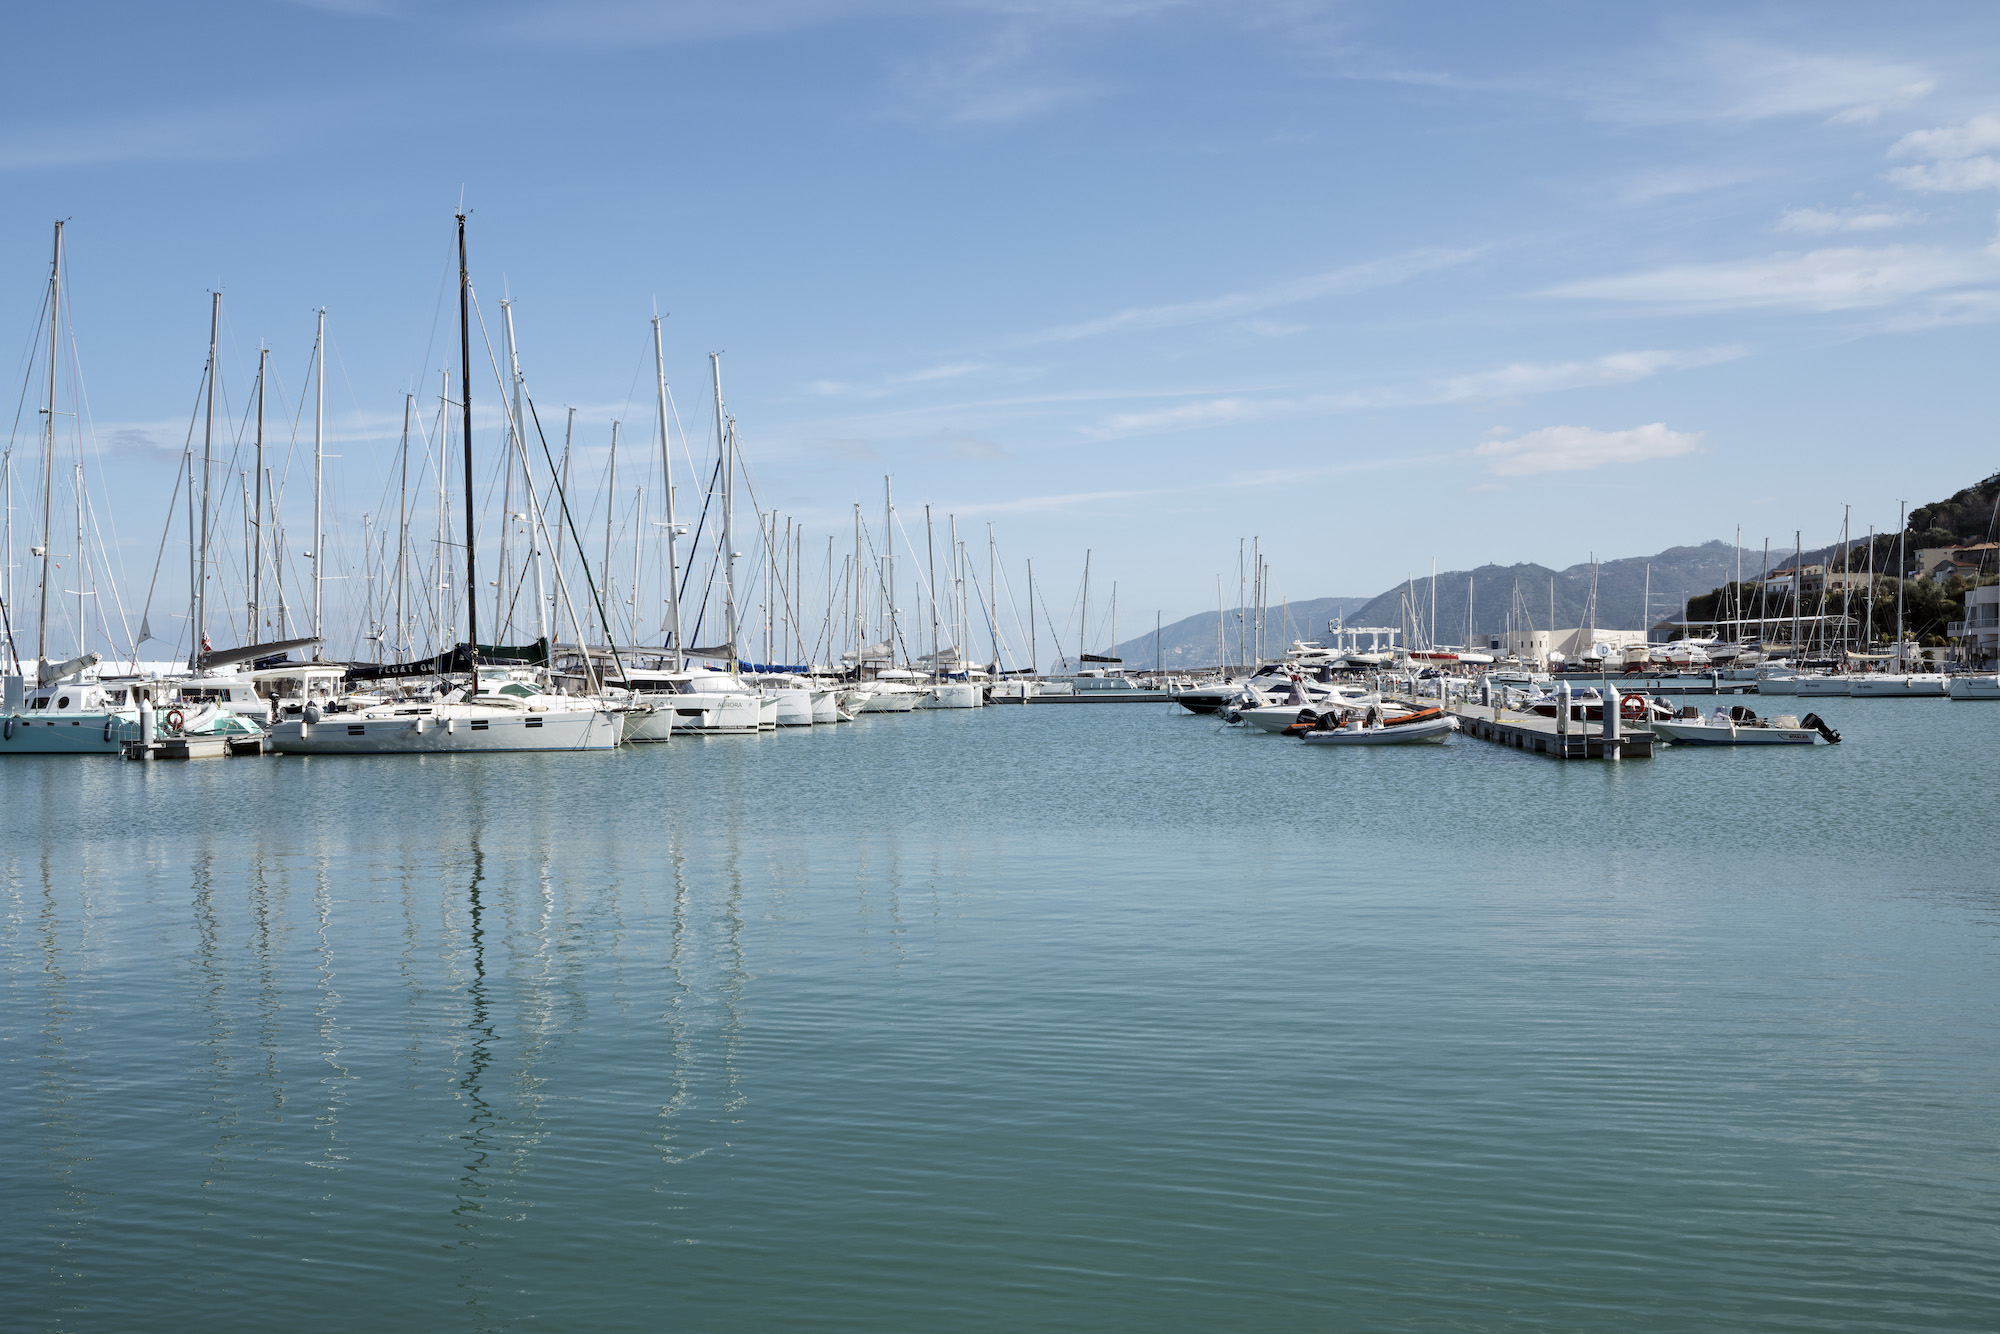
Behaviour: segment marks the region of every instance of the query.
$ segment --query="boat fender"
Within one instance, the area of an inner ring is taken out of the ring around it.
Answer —
[[[1648,708],[1644,695],[1629,694],[1622,697],[1619,711],[1624,718],[1631,720],[1644,719],[1648,713]]]
[[[14,735],[16,720],[13,716],[9,716],[4,722],[4,726],[0,726],[0,732],[4,732],[4,739],[10,741]]]
[[[1800,726],[1814,729],[1831,744],[1839,744],[1842,739],[1840,733],[1831,727],[1816,714],[1808,714],[1801,722]]]
[[[322,718],[322,711],[316,702],[308,702],[304,707],[302,714],[303,723],[312,724],[320,722]]]
[[[111,717],[107,717],[103,729],[102,741],[109,742],[112,738],[114,721]]]
[[[163,720],[167,728],[171,731],[179,732],[184,722],[184,714],[180,708],[170,708],[165,712]]]

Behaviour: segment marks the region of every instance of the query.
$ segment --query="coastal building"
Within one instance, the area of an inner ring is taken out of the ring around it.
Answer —
[[[1564,661],[1576,661],[1590,656],[1600,646],[1621,656],[1627,650],[1636,649],[1643,652],[1647,643],[1647,631],[1581,627],[1570,629],[1496,632],[1488,636],[1488,651],[1499,659],[1514,658],[1539,670],[1547,670],[1552,654],[1560,653]]]
[[[1990,664],[2000,658],[2000,584],[1991,584],[1969,590],[1965,596],[1966,620],[1947,624],[1947,635],[1964,640],[1967,661],[1980,664]]]
[[[1939,566],[1949,563],[1968,564],[1977,568],[1993,561],[1996,553],[2000,553],[2000,543],[1985,542],[1960,546],[1921,548],[1916,554],[1916,568],[1914,577],[1921,579],[1930,577]]]

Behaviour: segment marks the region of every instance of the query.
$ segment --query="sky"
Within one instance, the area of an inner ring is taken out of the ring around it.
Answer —
[[[1239,539],[1258,538],[1277,598],[1369,594],[1437,567],[1628,556],[1711,539],[1825,545],[1851,505],[1855,533],[2000,469],[1992,360],[2000,271],[2000,14],[1983,5],[1176,3],[1165,0],[770,0],[732,5],[324,0],[320,3],[72,4],[10,11],[11,74],[0,99],[0,328],[15,366],[15,619],[33,597],[26,531],[39,522],[36,339],[53,220],[65,219],[78,412],[61,429],[83,460],[105,571],[129,617],[185,624],[185,530],[165,530],[207,354],[210,291],[224,292],[220,388],[234,478],[259,343],[272,349],[274,434],[294,440],[318,307],[327,308],[329,573],[340,615],[359,621],[361,516],[390,514],[405,393],[435,422],[439,369],[455,363],[453,213],[466,208],[473,280],[489,330],[511,297],[526,381],[546,431],[577,409],[572,490],[586,531],[599,529],[611,421],[645,449],[654,429],[650,317],[662,314],[684,508],[713,445],[708,353],[715,352],[759,502],[802,525],[808,588],[851,550],[854,501],[878,527],[885,473],[918,548],[926,503],[984,555],[988,524],[1015,587],[1029,558],[1058,622],[1090,557],[1095,600],[1117,584],[1123,630],[1235,600]],[[293,451],[282,522],[309,533],[308,460]],[[499,395],[488,370],[474,379],[484,455],[499,455]]]

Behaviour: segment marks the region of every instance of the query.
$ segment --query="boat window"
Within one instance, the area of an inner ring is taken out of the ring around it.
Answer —
[[[67,709],[71,701],[69,696],[63,695],[58,699],[56,708],[60,709]]]
[[[49,702],[48,697],[38,697],[31,701],[30,707],[33,709],[47,709]]]
[[[497,693],[522,698],[529,698],[534,696],[537,692],[530,688],[518,683],[512,683],[501,688]]]

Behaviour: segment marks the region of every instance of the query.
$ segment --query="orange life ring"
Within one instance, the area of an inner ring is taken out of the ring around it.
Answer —
[[[177,708],[169,708],[162,717],[168,729],[176,731],[180,730],[185,720],[183,712]]]
[[[1622,696],[1620,712],[1626,719],[1637,720],[1645,718],[1649,711],[1645,696],[1636,694]]]

